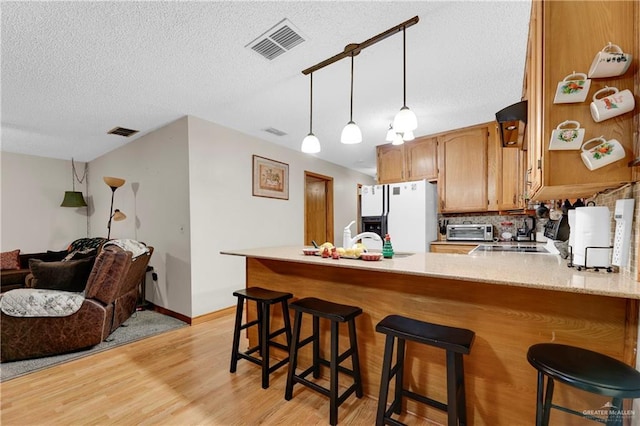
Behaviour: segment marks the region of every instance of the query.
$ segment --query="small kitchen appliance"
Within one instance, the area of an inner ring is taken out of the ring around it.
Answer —
[[[531,216],[526,217],[523,222],[523,227],[517,229],[516,240],[520,242],[527,241],[536,241],[536,224],[535,217]]]
[[[452,225],[447,225],[446,238],[449,241],[493,241],[493,225],[489,224],[450,224]]]
[[[560,219],[556,220],[550,219],[547,222],[544,227],[544,236],[549,239],[559,241],[568,241],[570,233],[570,229],[567,215],[562,215]]]

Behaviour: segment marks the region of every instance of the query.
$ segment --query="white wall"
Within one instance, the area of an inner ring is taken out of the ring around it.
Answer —
[[[287,149],[198,118],[189,116],[190,201],[191,205],[192,313],[193,317],[234,305],[233,291],[245,285],[245,258],[218,254],[222,250],[289,245],[304,245],[304,171],[310,171],[334,178],[334,233],[336,239],[341,239],[343,227],[356,218],[357,183],[373,184],[371,177],[293,150]],[[254,154],[289,164],[289,200],[283,200],[252,196],[252,158]]]
[[[20,249],[22,253],[32,253],[50,250],[63,250],[75,239],[87,236],[87,208],[74,208],[60,207],[65,191],[72,191],[72,165],[70,160],[61,160],[3,152],[1,156],[1,223],[0,227],[1,239],[1,251]],[[76,182],[74,190],[83,192],[88,203],[86,181],[82,185]],[[81,179],[84,169],[85,163],[75,162],[78,175]]]
[[[96,209],[90,220],[90,229],[94,236],[106,236],[110,208],[111,190],[103,181],[103,176],[112,176],[125,179],[126,183],[115,192],[114,206],[128,215],[126,220],[112,223],[111,238],[130,238],[142,241],[154,247],[154,253],[150,261],[158,275],[158,283],[153,283],[149,274],[147,281],[146,298],[155,304],[187,316],[191,316],[191,266],[189,206],[189,174],[187,132],[187,118],[185,117],[162,128],[149,133],[130,143],[106,154],[90,163],[90,187]]]

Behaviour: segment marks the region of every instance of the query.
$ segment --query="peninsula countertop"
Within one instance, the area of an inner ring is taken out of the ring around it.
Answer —
[[[433,277],[508,286],[523,287],[633,299],[640,299],[640,283],[627,273],[607,272],[603,269],[596,271],[592,269],[579,271],[575,268],[568,267],[566,260],[557,255],[532,253],[482,252],[475,254],[416,253],[405,257],[397,257],[375,261],[341,258],[337,260],[315,256],[303,255],[302,246],[285,246],[221,251],[221,254],[242,256],[250,258],[265,259],[324,266],[334,268],[348,268],[429,277]]]

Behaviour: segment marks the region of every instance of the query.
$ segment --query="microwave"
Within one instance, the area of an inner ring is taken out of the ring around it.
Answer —
[[[489,224],[455,224],[451,225],[447,225],[446,232],[446,239],[449,241],[493,241],[493,225]]]

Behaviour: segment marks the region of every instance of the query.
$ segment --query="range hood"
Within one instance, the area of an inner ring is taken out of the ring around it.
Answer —
[[[496,120],[499,126],[500,135],[503,147],[513,147],[524,148],[525,131],[527,119],[528,102],[525,100],[509,106],[496,113]]]

